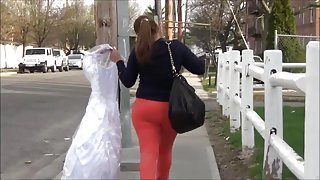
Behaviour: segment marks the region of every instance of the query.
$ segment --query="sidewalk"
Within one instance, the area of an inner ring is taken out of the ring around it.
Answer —
[[[214,153],[210,144],[207,132],[204,126],[193,131],[186,133],[182,135],[178,135],[174,145],[172,165],[170,175],[170,179],[200,179],[213,180],[220,179],[220,177]],[[139,179],[139,147],[137,142],[137,138],[133,129],[132,132],[133,142],[134,146],[130,148],[124,148],[122,151],[122,156],[121,179]],[[183,74],[191,85],[196,89],[196,93],[205,101],[210,100],[212,101],[212,99],[207,92],[203,90],[202,85],[198,77],[189,73],[183,73]],[[135,92],[132,90],[131,94]],[[207,107],[208,110],[211,107]]]
[[[173,152],[173,156],[172,165],[170,173],[170,179],[173,180],[196,180],[220,180],[220,176],[214,153],[211,146],[207,132],[204,126],[193,131],[186,133],[182,135],[178,135],[174,145]],[[129,148],[123,148],[121,156],[121,169],[120,180],[139,180],[139,147],[137,137],[134,129],[131,130],[132,136],[132,142],[133,146]],[[203,90],[202,85],[198,76],[193,75],[189,73],[183,73],[190,85],[191,85],[196,89],[196,93],[205,101],[207,105],[214,100],[207,92]],[[134,101],[135,97],[134,97],[137,86],[136,84],[134,87],[130,89],[131,99],[130,98],[131,105]],[[54,179],[59,179],[61,176],[61,172],[60,174]],[[212,109],[212,107],[206,107],[206,109]]]

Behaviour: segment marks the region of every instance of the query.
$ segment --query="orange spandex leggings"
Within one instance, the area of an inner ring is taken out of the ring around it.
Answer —
[[[172,155],[172,148],[176,135],[176,133],[171,127],[168,116],[168,102],[163,102],[140,99],[137,98],[133,106],[132,116],[133,124],[137,134],[139,140],[140,150],[140,179],[156,180],[168,180],[171,163]]]

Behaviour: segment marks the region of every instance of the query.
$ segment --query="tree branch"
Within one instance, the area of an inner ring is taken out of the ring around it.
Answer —
[[[265,0],[261,0],[261,3],[263,8],[266,12],[270,14],[271,13],[271,9],[267,4]]]
[[[230,40],[232,41],[228,41],[224,44],[228,45],[233,44],[235,41],[235,39]]]

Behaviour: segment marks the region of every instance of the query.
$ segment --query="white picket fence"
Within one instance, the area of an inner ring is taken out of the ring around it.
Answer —
[[[254,127],[264,139],[264,178],[269,179],[282,179],[282,164],[285,163],[295,176],[300,179],[319,179],[319,145],[319,91],[319,81],[320,41],[312,41],[307,44],[306,63],[282,63],[282,52],[279,50],[267,50],[264,54],[264,63],[254,63],[253,54],[253,50],[244,50],[241,57],[240,51],[233,50],[219,55],[218,74],[218,88],[217,99],[222,108],[223,115],[230,118],[230,131],[235,132],[241,128],[242,144],[243,151],[251,150],[255,147],[254,140]],[[300,157],[283,139],[283,88],[287,88],[305,93],[305,135],[304,158]],[[264,105],[265,113],[264,120],[253,110],[253,77],[264,82]],[[306,73],[296,73],[282,72],[282,68],[294,68],[297,67],[306,67]],[[240,73],[243,75],[240,80]]]

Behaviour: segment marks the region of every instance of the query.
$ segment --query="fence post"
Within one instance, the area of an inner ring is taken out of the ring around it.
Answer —
[[[222,84],[223,67],[221,67],[223,64],[222,59],[223,61],[223,54],[221,53],[219,53],[218,60],[218,68],[217,83],[217,101],[219,104],[220,106],[222,102],[222,89],[219,88],[219,85]]]
[[[254,63],[253,54],[253,50],[243,50],[242,53],[242,76],[241,97],[241,112],[242,126],[241,130],[242,130],[241,134],[242,142],[242,151],[244,152],[250,150],[255,147],[254,146],[254,128],[252,124],[248,119],[246,115],[246,111],[251,110],[253,110],[253,77],[248,75],[249,65]]]
[[[221,77],[222,91],[221,89],[222,94],[221,99],[222,111],[222,115],[225,116],[225,99],[226,93],[225,95],[226,91],[225,93],[226,84],[225,79],[226,70],[225,67],[226,69],[225,57],[226,57],[225,53],[222,53],[222,61],[221,59],[222,67],[222,73],[221,71],[222,75]]]
[[[270,136],[271,134],[275,134],[281,138],[283,138],[283,114],[282,87],[275,87],[271,86],[269,79],[272,74],[282,71],[282,52],[279,50],[267,50],[264,54],[264,58],[265,64],[264,68],[265,90],[265,94],[264,98],[265,104],[265,128],[264,159],[264,179],[282,179],[282,162],[275,151],[271,146],[269,142]]]
[[[224,66],[223,71],[223,107],[222,111],[224,116],[228,117],[229,116],[228,109],[229,109],[228,104],[228,98],[226,94],[226,92],[229,88],[228,75],[228,70],[227,66],[229,66],[229,52],[225,52],[223,56],[224,56],[223,61],[223,68]]]
[[[278,47],[278,32],[279,31],[275,30],[274,43],[274,49],[276,49],[277,51]]]
[[[229,79],[229,88],[230,86],[229,101],[228,105],[230,108],[229,112],[230,114],[230,132],[233,133],[237,131],[240,127],[240,112],[238,106],[234,101],[234,99],[237,95],[237,87],[239,90],[239,74],[235,69],[235,63],[240,61],[240,51],[234,50],[233,49],[230,53],[229,60],[229,75],[228,73]]]
[[[240,96],[240,73],[237,71],[235,71],[236,75],[235,73],[235,78],[234,82],[235,86],[234,88],[235,88],[234,94],[235,92],[235,97],[239,98]],[[235,110],[235,114],[236,120],[237,118],[236,125],[236,126],[238,130],[241,126],[241,106],[240,106],[237,104],[236,103]],[[241,56],[240,51],[237,51],[237,53],[235,57],[235,60],[234,65],[242,64],[241,63]]]
[[[305,113],[305,153],[304,157],[305,161],[305,165],[304,169],[305,171],[305,175],[304,179],[320,179],[319,172],[319,138],[319,91],[320,93],[319,84],[319,74],[320,70],[319,66],[320,56],[319,51],[320,53],[320,42],[312,42],[308,43],[307,47],[306,62],[306,78],[307,84],[306,82]]]

